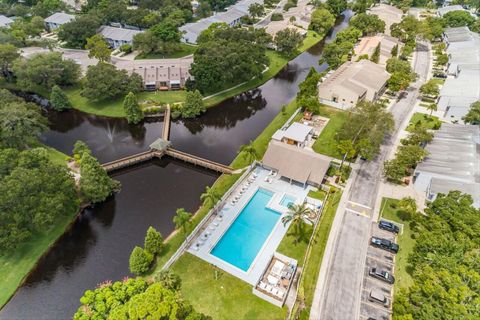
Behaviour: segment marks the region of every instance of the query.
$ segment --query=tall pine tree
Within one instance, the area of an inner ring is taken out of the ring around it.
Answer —
[[[136,97],[134,93],[133,92],[129,92],[125,98],[124,101],[123,105],[126,116],[128,123],[136,124],[143,120],[144,116],[142,110],[141,110]]]
[[[87,152],[84,152],[82,156],[80,170],[80,190],[82,195],[85,199],[94,203],[101,202],[113,193],[119,191],[121,186],[119,182],[110,178],[104,168],[100,164],[97,159]]]

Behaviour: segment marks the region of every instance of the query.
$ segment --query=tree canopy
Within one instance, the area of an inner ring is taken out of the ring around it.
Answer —
[[[377,33],[383,33],[385,30],[385,22],[376,15],[364,13],[359,13],[351,18],[350,22],[350,26],[351,26],[361,31],[363,35],[367,35]]]
[[[101,25],[101,19],[94,15],[80,15],[70,22],[63,25],[59,28],[58,35],[59,40],[66,42],[68,47],[77,48],[83,49],[87,43],[87,39],[92,37],[96,34],[97,30]]]
[[[429,204],[425,211],[426,215],[412,215],[413,219],[410,223],[414,239],[416,239],[415,245],[408,259],[414,284],[407,290],[403,289],[395,297],[393,308],[393,320],[412,319],[478,319],[480,299],[479,293],[480,273],[478,266],[480,247],[480,224],[479,219],[480,211],[472,206],[473,201],[470,195],[462,194],[458,191],[452,191],[447,195],[439,194],[434,202]]]
[[[335,17],[329,10],[320,8],[316,8],[313,12],[311,16],[311,20],[310,22],[309,29],[313,30],[322,35],[324,35],[334,26],[335,22]]]
[[[476,18],[471,15],[470,12],[463,10],[459,10],[455,11],[451,11],[444,14],[442,18],[445,22],[446,26],[451,27],[455,27],[470,26],[475,22]]]
[[[87,42],[85,48],[87,50],[89,50],[89,57],[98,59],[99,61],[106,62],[110,61],[111,51],[107,42],[103,36],[99,34],[97,34],[89,38],[87,38]]]
[[[28,90],[34,89],[37,86],[50,90],[54,85],[65,86],[76,84],[80,76],[80,66],[71,59],[63,59],[61,53],[55,52],[37,54],[28,59],[17,59],[14,63],[12,68],[17,80],[18,85]]]
[[[185,101],[180,110],[181,116],[184,118],[192,118],[196,117],[206,111],[206,107],[203,102],[203,97],[199,91],[195,90],[196,91],[187,91]]]
[[[52,89],[50,96],[50,103],[53,109],[57,111],[63,111],[71,108],[72,106],[71,102],[69,100],[67,95],[66,94],[59,86],[55,85]]]
[[[99,101],[124,96],[130,92],[137,93],[141,90],[143,86],[141,77],[135,73],[128,75],[127,70],[119,70],[114,66],[110,64],[99,62],[97,65],[89,66],[85,77],[81,94],[87,98],[94,101]]]
[[[303,41],[303,37],[301,35],[296,29],[286,28],[276,33],[274,40],[274,43],[278,51],[283,53],[288,56],[290,56],[299,48]]]
[[[354,146],[357,154],[369,160],[373,159],[379,152],[381,143],[385,135],[393,130],[394,124],[392,114],[386,111],[382,104],[377,102],[361,101],[355,107],[350,110],[347,121],[344,122],[337,135],[337,141],[350,140]]]
[[[249,80],[253,77],[262,77],[262,72],[267,66],[269,61],[266,55],[266,45],[271,42],[271,37],[266,33],[264,29],[246,29],[232,28],[224,24],[214,23],[197,38],[198,48],[194,54],[194,61],[191,67],[191,73],[195,79],[197,88],[203,93],[209,93],[214,92],[229,86]]]
[[[129,92],[126,96],[123,103],[123,107],[125,112],[128,123],[136,124],[143,120],[144,116],[142,111],[139,105],[136,97],[134,93],[133,92]]]
[[[0,226],[0,251],[5,251],[14,249],[32,236],[35,232],[45,232],[55,224],[57,218],[66,214],[70,214],[78,208],[78,199],[76,193],[74,180],[66,166],[59,165],[50,161],[44,148],[37,148],[24,151],[19,151],[15,149],[0,149]],[[0,114],[0,119],[4,118]]]
[[[474,124],[480,124],[480,101],[475,101],[477,102],[472,103],[470,109],[466,115],[462,118],[465,123]]]

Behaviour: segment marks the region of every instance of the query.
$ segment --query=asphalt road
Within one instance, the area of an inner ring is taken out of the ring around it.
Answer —
[[[406,117],[414,107],[419,94],[419,88],[428,75],[430,59],[430,48],[427,43],[418,42],[414,70],[419,76],[418,80],[407,90],[407,95],[391,108],[395,123],[395,131],[387,137],[381,147],[380,153],[375,160],[368,162],[359,161],[356,171],[352,176],[353,181],[346,197],[347,202],[341,207],[345,211],[336,213],[342,215],[342,221],[337,230],[332,230],[330,236],[336,239],[332,253],[329,259],[326,278],[323,283],[320,276],[318,286],[324,286],[316,290],[321,294],[318,305],[312,305],[311,319],[348,320],[360,318],[360,306],[363,289],[362,285],[367,257],[367,252],[373,217],[373,211],[382,177],[383,163],[393,146],[402,125],[407,121]]]

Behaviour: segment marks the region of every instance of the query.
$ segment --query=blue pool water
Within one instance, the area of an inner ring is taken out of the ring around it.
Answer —
[[[296,199],[295,197],[285,194],[282,198],[281,202],[280,200],[280,205],[281,205],[288,208],[290,204],[294,204],[294,203]]]
[[[211,254],[227,262],[244,271],[247,271],[275,225],[279,219],[281,214],[265,207],[274,194],[264,189],[259,189],[253,196],[222,237],[218,242],[211,252]]]

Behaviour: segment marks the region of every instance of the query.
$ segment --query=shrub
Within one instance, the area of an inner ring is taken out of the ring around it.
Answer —
[[[280,13],[273,13],[271,17],[271,21],[280,21],[284,20],[284,18],[282,14]]]
[[[161,253],[164,248],[163,238],[160,232],[159,232],[154,228],[150,226],[147,231],[144,243],[145,250],[150,253],[154,255]]]
[[[177,291],[181,288],[181,279],[180,277],[169,270],[163,270],[154,277],[155,281],[161,283],[163,287]]]
[[[130,272],[136,275],[140,275],[148,271],[153,260],[153,255],[150,253],[144,250],[140,247],[136,246],[133,250],[130,256],[129,263]]]
[[[66,94],[65,93],[59,86],[55,85],[52,89],[50,96],[50,102],[53,109],[57,111],[61,111],[66,110],[71,108],[72,106]]]
[[[133,48],[132,50],[132,45],[128,44],[124,44],[120,46],[119,50],[122,52],[127,53],[127,54],[132,52]]]

